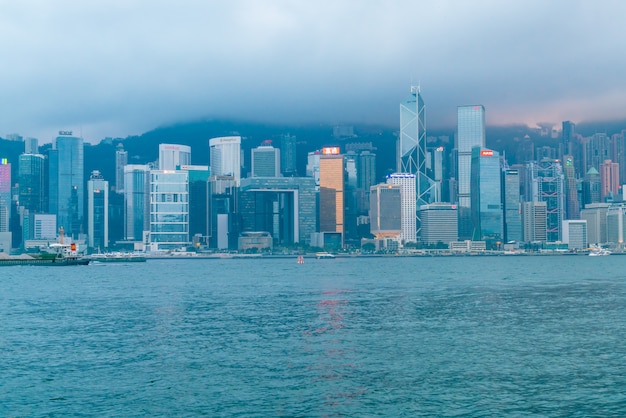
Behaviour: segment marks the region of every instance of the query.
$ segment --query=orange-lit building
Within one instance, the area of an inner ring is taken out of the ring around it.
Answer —
[[[341,155],[338,147],[328,147],[321,150],[319,174],[320,176],[319,209],[319,228],[320,232],[338,232],[343,234],[344,230],[344,168],[343,155]]]

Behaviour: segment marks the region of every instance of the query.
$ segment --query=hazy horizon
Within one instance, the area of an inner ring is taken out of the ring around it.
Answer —
[[[0,68],[0,88],[5,99],[0,106],[0,135],[15,133],[49,143],[60,129],[81,132],[86,141],[97,142],[103,138],[138,135],[164,125],[205,118],[235,119],[274,124],[368,124],[393,127],[399,124],[399,105],[410,93],[410,85],[420,85],[426,105],[426,124],[431,130],[455,126],[457,105],[483,104],[489,126],[525,124],[531,127],[542,122],[613,120],[626,118],[626,79],[622,74],[626,59],[621,53],[626,47],[626,40],[621,29],[626,3],[615,1],[592,2],[557,0],[552,2],[479,0],[475,2],[377,1],[315,2],[266,1],[200,2],[185,0],[174,3],[60,0],[53,3],[42,1],[0,3],[0,47],[5,65]]]

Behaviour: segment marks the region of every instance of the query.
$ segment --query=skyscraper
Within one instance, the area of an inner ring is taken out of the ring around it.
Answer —
[[[472,148],[477,147],[485,147],[485,108],[481,105],[470,105],[457,107],[457,133],[456,137],[457,159],[458,166],[457,173],[459,224],[459,239],[464,240],[472,238],[471,201],[471,170]]]
[[[521,207],[520,206],[520,178],[518,170],[510,169],[506,169],[503,173],[503,186],[504,190],[503,197],[504,206],[503,210],[504,216],[504,242],[516,241],[518,242],[522,241]]]
[[[400,237],[402,230],[401,213],[402,205],[401,186],[396,184],[379,184],[370,187],[370,232],[378,239]]]
[[[241,177],[241,136],[230,136],[228,137],[221,137],[210,139],[209,143],[210,149],[210,164],[211,176],[232,176],[237,187],[239,185]]]
[[[322,149],[322,154],[320,157],[320,168],[319,166],[320,180],[319,202],[320,219],[319,224],[320,232],[333,232],[344,233],[344,157],[339,152],[339,147],[327,147]]]
[[[149,242],[152,250],[170,250],[188,246],[190,242],[189,231],[189,195],[188,172],[183,170],[150,170],[150,229]]]
[[[448,246],[450,242],[458,241],[458,217],[456,204],[442,203],[432,203],[432,204],[420,206],[420,216],[422,224],[421,235],[421,242],[432,245],[441,243]]]
[[[284,176],[294,176],[297,174],[296,145],[297,144],[295,136],[288,134],[282,134],[280,142],[280,164],[281,170]]]
[[[10,219],[11,213],[11,165],[5,157],[0,160],[0,232],[9,232]]]
[[[487,248],[491,248],[503,239],[503,223],[501,173],[499,153],[495,151],[481,147],[474,147],[472,151],[471,168],[471,207],[473,230],[473,240],[478,241],[482,240],[486,241]]]
[[[149,213],[150,191],[150,179],[149,175],[150,167],[147,165],[137,165],[129,164],[124,167],[125,178],[124,182],[125,186],[124,195],[124,239],[130,241],[142,241],[144,231],[149,231]]]
[[[587,221],[587,226],[588,242],[594,244],[598,244],[607,242],[607,214],[610,204],[606,203],[591,203],[586,205],[584,209],[580,211],[580,218]]]
[[[191,165],[191,149],[189,146],[176,144],[159,144],[159,170],[176,170],[179,166]]]
[[[619,164],[615,163],[610,160],[605,160],[600,166],[601,195],[602,200],[609,198],[614,199],[618,197],[620,187],[619,176]]]
[[[566,212],[565,218],[572,220],[579,219],[579,204],[577,182],[575,171],[574,159],[572,155],[566,155],[563,157],[564,165],[563,167],[565,184]]]
[[[538,162],[531,162],[529,172],[532,177],[532,200],[537,202],[546,202],[546,215],[547,241],[552,242],[560,241],[562,236],[561,234],[562,222],[564,219],[565,206],[564,183],[564,178],[561,165],[559,160],[544,159]]]
[[[568,250],[586,250],[588,246],[587,220],[563,220],[562,232],[563,237],[562,242],[568,244]]]
[[[264,141],[260,146],[251,150],[251,177],[279,177],[281,172],[280,167],[280,150],[272,146],[270,141]]]
[[[49,211],[57,215],[57,226],[64,229],[66,236],[77,237],[83,231],[84,211],[84,156],[83,139],[72,135],[72,131],[60,131],[55,143],[56,161],[50,163],[50,202],[55,202],[56,206],[50,206]]]
[[[536,241],[545,242],[547,239],[547,230],[546,226],[547,212],[547,207],[546,202],[531,201],[522,203],[523,242],[532,242]]]
[[[109,247],[108,231],[108,211],[109,201],[108,197],[109,187],[108,181],[104,180],[99,171],[96,170],[91,173],[90,179],[87,184],[88,192],[88,209],[87,213],[88,225],[88,247],[95,249],[104,249]]]
[[[19,195],[19,205],[27,209],[32,213],[43,213],[46,193],[44,187],[45,175],[44,177],[45,163],[44,156],[39,154],[21,154],[19,158],[18,173]]]
[[[120,194],[124,194],[124,167],[128,162],[128,153],[123,148],[123,144],[119,143],[116,150],[115,167],[116,172],[115,183],[115,192]]]
[[[575,124],[570,121],[562,121],[562,133],[560,151],[560,158],[563,158],[564,155],[572,155],[573,151],[573,140],[575,132]]]
[[[426,165],[426,140],[425,117],[425,106],[421,94],[419,86],[411,86],[411,91],[409,97],[400,104],[400,134],[397,147],[397,171],[401,173],[408,173],[416,175],[416,206],[432,202],[435,196],[432,194],[433,180],[428,177]]]
[[[416,213],[416,200],[415,196],[416,190],[415,184],[416,178],[416,174],[404,173],[395,173],[387,176],[387,184],[399,185],[401,188],[401,220],[402,230],[400,238],[403,243],[413,242],[417,242],[417,229],[416,222],[417,218]]]

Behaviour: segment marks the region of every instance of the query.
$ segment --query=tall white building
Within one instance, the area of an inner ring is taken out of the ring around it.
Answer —
[[[87,184],[88,188],[88,210],[87,214],[88,222],[88,246],[91,248],[103,249],[108,248],[109,241],[108,236],[108,232],[109,226],[108,217],[109,195],[108,197],[109,187],[108,181],[104,180],[99,171],[96,170],[92,172],[90,179]]]
[[[159,170],[176,170],[178,166],[191,165],[191,149],[189,146],[176,144],[159,144]]]
[[[189,192],[188,171],[181,170],[177,171],[167,170],[150,170],[150,227],[149,242],[151,250],[170,250],[190,246],[189,229]]]
[[[239,186],[241,177],[241,136],[230,136],[228,137],[220,137],[214,138],[209,140],[210,154],[210,164],[211,176],[230,176],[234,178],[236,186]]]
[[[587,226],[588,242],[592,244],[599,244],[607,242],[607,214],[610,203],[592,203],[585,205],[585,208],[580,211],[580,218],[587,221]]]
[[[626,236],[626,223],[625,219],[626,215],[626,206],[620,205],[613,205],[608,208],[607,215],[607,242],[620,246],[624,245],[624,239]]]
[[[416,216],[416,175],[408,173],[395,173],[387,176],[387,184],[395,184],[401,186],[401,218],[402,230],[400,238],[404,243],[417,241]]]

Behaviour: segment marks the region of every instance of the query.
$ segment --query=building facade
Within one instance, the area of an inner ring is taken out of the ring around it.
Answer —
[[[251,150],[251,177],[279,177],[281,173],[280,164],[280,149],[272,147],[271,142],[266,141],[260,146]]]
[[[109,218],[108,214],[109,204],[109,183],[104,179],[99,171],[93,171],[87,184],[88,195],[87,193],[88,205],[87,215],[88,223],[88,248],[104,250],[109,247]]]
[[[402,231],[402,224],[401,220],[402,206],[401,186],[392,184],[378,184],[370,188],[370,231],[377,239],[394,238],[399,238]]]
[[[150,228],[149,239],[150,249],[155,251],[179,249],[190,245],[189,228],[189,188],[188,171],[150,170]]]
[[[433,203],[428,205],[422,205],[420,208],[420,213],[422,225],[421,232],[421,241],[426,244],[431,245],[435,245],[441,243],[447,247],[449,243],[458,241],[458,220],[457,205],[448,203]]]
[[[159,165],[158,163],[159,170],[177,170],[181,166],[191,165],[191,149],[189,146],[176,144],[159,144]]]
[[[403,243],[417,242],[417,231],[416,196],[415,198],[416,188],[415,184],[416,178],[415,174],[405,173],[395,173],[387,176],[386,184],[399,185],[401,189],[401,218],[402,230],[400,238]]]
[[[331,232],[344,233],[344,157],[339,152],[337,147],[322,148],[322,153],[320,157],[320,166],[319,171],[320,175],[319,194],[319,232]]]
[[[233,178],[238,187],[241,177],[241,136],[230,136],[228,137],[221,137],[210,139],[209,143],[210,151],[210,168],[212,176],[229,176]]]
[[[150,220],[149,216],[150,206],[150,166],[129,164],[124,167],[125,186],[124,193],[124,240],[131,241],[143,241],[144,237],[144,232],[149,230]]]
[[[473,229],[472,234],[474,241],[486,241],[487,248],[491,249],[503,241],[503,223],[501,173],[499,152],[481,147],[474,147],[472,151],[471,168],[471,186],[470,190],[472,222]]]

